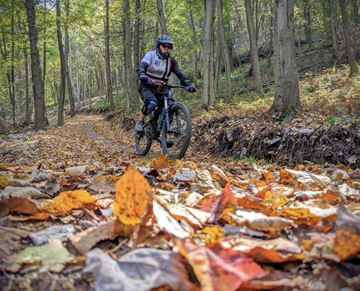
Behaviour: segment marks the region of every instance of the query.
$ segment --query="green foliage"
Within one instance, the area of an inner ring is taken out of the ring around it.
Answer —
[[[258,159],[255,157],[250,155],[250,156],[245,157],[243,160],[244,162],[248,163],[253,164],[258,162]]]

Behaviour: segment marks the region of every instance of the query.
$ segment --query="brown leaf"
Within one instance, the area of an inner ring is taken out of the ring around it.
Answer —
[[[162,155],[153,160],[150,166],[150,167],[155,169],[158,170],[166,168],[170,167],[169,166],[169,158],[166,156]]]
[[[78,233],[74,235],[69,238],[72,244],[80,253],[85,254],[93,247],[99,242],[105,240],[109,239],[111,240],[123,234],[123,227],[121,223],[117,220],[113,220],[106,223],[102,224],[98,226],[92,227],[82,232]]]

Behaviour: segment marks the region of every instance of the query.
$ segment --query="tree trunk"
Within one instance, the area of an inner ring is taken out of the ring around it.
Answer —
[[[133,41],[134,49],[134,68],[135,68],[139,65],[140,61],[139,51],[140,49],[140,27],[141,23],[140,18],[141,20],[140,13],[141,4],[140,0],[135,0],[135,20],[134,39],[134,43]]]
[[[337,37],[336,30],[337,32],[336,26],[337,28],[336,14],[336,10],[337,6],[335,0],[330,0],[330,9],[331,27],[332,46],[332,50],[334,58],[338,59],[339,57],[337,41]]]
[[[295,110],[295,111],[300,109],[301,105],[299,93],[298,76],[296,62],[295,45],[293,33],[293,24],[294,4],[293,0],[276,0],[276,5],[274,35],[274,67],[275,89],[275,97],[271,109],[274,111],[280,111],[284,113],[288,113]]]
[[[355,25],[359,25],[360,23],[360,19],[359,10],[358,1],[360,0],[351,0],[352,8],[352,14]]]
[[[304,28],[306,40],[309,47],[313,46],[312,45],[312,40],[311,21],[311,9],[310,0],[304,0],[303,16],[304,20]]]
[[[161,33],[164,34],[169,34],[168,29],[166,23],[165,12],[163,4],[163,0],[157,0],[158,17],[161,29]]]
[[[57,35],[59,51],[60,61],[61,78],[60,89],[60,94],[58,104],[58,116],[57,125],[60,126],[64,124],[64,106],[65,98],[66,76],[66,63],[64,49],[62,40],[61,21],[61,0],[56,0],[56,19]]]
[[[14,8],[14,0],[12,0],[11,24],[11,59],[10,80],[10,86],[11,88],[10,93],[10,97],[12,109],[13,125],[15,128],[16,124],[16,111],[15,90],[15,69],[14,65],[15,59],[15,32],[14,13],[15,13]]]
[[[192,40],[194,45],[198,45],[199,44],[196,32],[196,28],[195,25],[191,8],[190,4],[189,7],[189,17],[190,25],[192,32]],[[201,76],[198,75],[200,75],[198,67],[198,54],[194,52],[192,55],[192,62],[194,66],[194,80],[192,81],[196,82],[197,78]]]
[[[35,114],[34,119],[35,124],[34,125],[35,129],[41,129],[48,125],[48,121],[46,115],[46,111],[44,95],[44,84],[42,78],[42,72],[40,62],[40,57],[38,47],[38,32],[36,26],[35,0],[26,0],[25,3],[27,15],[28,25],[28,33],[30,42],[31,56],[31,66],[33,86],[33,93]]]
[[[110,103],[110,107],[113,112],[115,110],[115,106],[112,94],[112,80],[111,76],[110,55],[110,46],[109,25],[109,0],[105,0],[106,8],[105,27],[104,31],[105,29],[104,35],[105,33],[105,56],[106,76],[106,93],[107,99]]]
[[[351,35],[351,31],[347,10],[347,1],[345,0],[339,0],[340,7],[341,11],[343,27],[345,43],[345,48],[350,68],[350,72],[349,75],[351,77],[357,74],[358,72],[357,62],[356,61],[352,43]]]
[[[44,99],[46,95],[45,89],[46,87],[46,77],[47,53],[47,34],[46,36],[47,25],[44,26],[44,30],[43,34],[44,36],[43,49],[43,74],[44,92]],[[46,10],[47,1],[45,0],[44,1],[44,9]],[[46,23],[46,18],[47,12],[45,11],[44,23],[45,21]]]
[[[28,55],[27,48],[24,48],[25,69],[25,109],[26,107],[25,114],[25,125],[29,125],[31,121],[32,109],[32,105],[29,92],[29,72]]]
[[[204,80],[203,101],[203,105],[205,109],[207,109],[214,104],[215,99],[214,84],[214,72],[213,49],[213,28],[214,20],[215,0],[205,1],[205,15],[204,32],[203,55],[203,60]]]
[[[64,24],[65,40],[65,62],[66,82],[70,107],[70,116],[74,116],[75,114],[75,104],[73,86],[71,78],[69,60],[70,42],[68,30],[68,22],[70,10],[69,4],[69,0],[65,0],[64,2],[65,6],[66,20]]]
[[[231,70],[231,66],[229,53],[228,46],[226,41],[224,25],[223,16],[223,9],[222,0],[217,0],[218,25],[218,29],[221,46],[221,51],[224,58],[225,72],[226,93],[225,98],[226,102],[230,102],[231,98],[231,76],[230,78]]]
[[[125,0],[125,6],[124,13],[125,13],[124,20],[124,55],[125,77],[125,88],[127,99],[127,112],[134,112],[137,108],[137,93],[135,89],[135,81],[134,70],[132,64],[132,55],[131,26],[130,9],[129,0]]]
[[[254,77],[255,84],[257,89],[257,92],[261,95],[263,94],[262,87],[262,80],[260,70],[260,64],[258,54],[258,48],[256,38],[256,34],[253,21],[253,7],[251,7],[251,1],[249,0],[245,0],[247,25],[249,34],[250,44],[250,50],[252,65],[252,69]]]

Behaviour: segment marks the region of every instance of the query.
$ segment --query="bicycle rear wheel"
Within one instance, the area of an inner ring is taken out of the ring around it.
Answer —
[[[174,103],[170,108],[169,112],[170,124],[170,128],[167,128],[166,122],[164,122],[162,133],[161,142],[163,153],[167,155],[170,159],[179,159],[183,158],[190,143],[191,137],[192,124],[191,117],[190,113],[188,109],[184,104],[180,103]]]
[[[154,131],[153,125],[151,121],[147,120],[144,125],[144,129],[143,133],[135,132],[135,142],[136,154],[140,156],[146,156],[149,151],[151,147],[153,138],[153,129]]]

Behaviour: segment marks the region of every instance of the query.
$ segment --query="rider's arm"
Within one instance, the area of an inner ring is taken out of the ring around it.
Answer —
[[[186,77],[183,73],[181,69],[180,69],[178,64],[174,58],[172,58],[172,72],[179,78],[180,82],[181,85],[186,87],[190,85],[191,85],[191,83]]]
[[[149,64],[145,62],[141,62],[137,69],[136,68],[136,73],[139,80],[142,76],[146,76],[146,70],[149,65]]]

